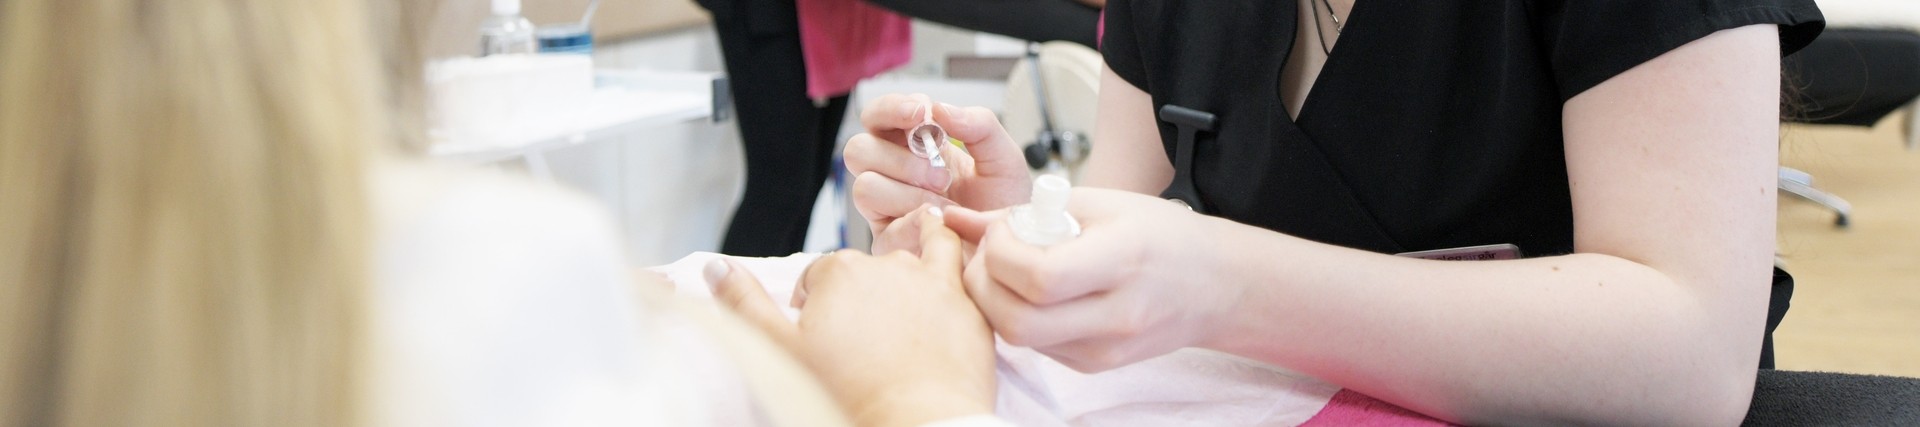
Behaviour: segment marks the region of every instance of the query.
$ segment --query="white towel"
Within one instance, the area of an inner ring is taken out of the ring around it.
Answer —
[[[999,384],[997,415],[1019,426],[1207,426],[1230,425],[1257,426],[1292,426],[1302,424],[1324,409],[1340,387],[1300,374],[1231,355],[1199,349],[1187,349],[1099,374],[1081,374],[1032,350],[1000,343],[997,349]],[[782,258],[734,258],[741,266],[753,272],[776,302],[785,302],[802,272],[818,255],[800,254]],[[721,255],[701,252],[652,269],[669,277],[682,294],[711,298],[711,293],[701,273],[705,263]]]

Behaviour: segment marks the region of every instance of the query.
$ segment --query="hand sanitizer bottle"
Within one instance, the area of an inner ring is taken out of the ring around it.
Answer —
[[[1039,246],[1048,246],[1060,243],[1078,236],[1081,230],[1080,224],[1065,210],[1071,191],[1070,185],[1066,179],[1053,175],[1042,175],[1034,181],[1031,203],[1013,208],[1008,219],[1016,237],[1029,244]]]
[[[521,0],[491,0],[492,15],[482,25],[480,29],[481,57],[502,54],[536,53],[538,47],[534,25],[521,14]]]

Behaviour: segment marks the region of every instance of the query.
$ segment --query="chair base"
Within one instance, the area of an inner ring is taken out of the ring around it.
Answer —
[[[1908,117],[1907,117],[1905,133],[1906,143],[1906,147],[1909,151],[1920,150],[1920,98],[1914,102],[1909,104],[1907,108]]]
[[[1850,226],[1851,204],[1839,197],[1813,187],[1811,175],[1803,171],[1783,166],[1778,169],[1778,188],[1786,192],[1824,206],[1836,213],[1835,226],[1841,228],[1846,228]]]

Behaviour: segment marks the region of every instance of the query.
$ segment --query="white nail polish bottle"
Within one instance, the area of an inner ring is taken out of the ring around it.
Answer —
[[[1071,191],[1070,185],[1066,179],[1053,175],[1042,175],[1034,181],[1031,203],[1013,208],[1008,220],[1016,237],[1029,244],[1040,246],[1048,246],[1060,243],[1078,236],[1081,228],[1077,221],[1065,210]]]

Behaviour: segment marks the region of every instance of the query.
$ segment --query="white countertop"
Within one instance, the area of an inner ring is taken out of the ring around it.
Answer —
[[[485,141],[436,141],[429,152],[435,158],[475,164],[503,161],[554,150],[640,129],[707,118],[713,114],[713,81],[716,75],[711,73],[622,70],[602,70],[596,72],[596,89],[591,98],[576,107],[576,111],[553,115],[566,119],[545,121],[497,135]]]

